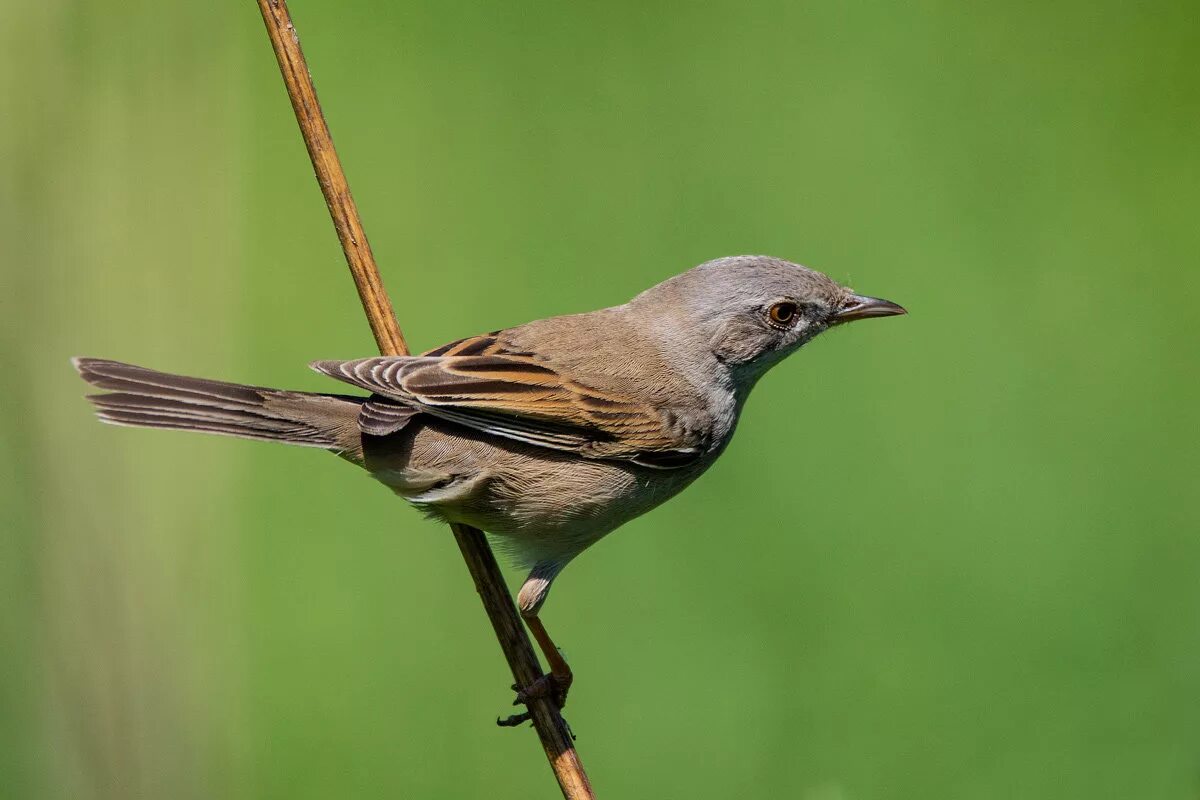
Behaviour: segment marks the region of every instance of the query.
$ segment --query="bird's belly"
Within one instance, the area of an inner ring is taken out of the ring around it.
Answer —
[[[460,521],[479,527],[505,540],[520,561],[530,563],[545,560],[567,560],[622,524],[646,512],[675,494],[686,485],[678,475],[616,463],[571,458],[526,465],[520,470],[495,472],[465,503],[450,511]]]
[[[544,560],[569,560],[602,536],[675,495],[703,471],[706,464],[678,470],[657,470],[615,461],[589,460],[570,454],[472,434],[462,435],[458,430],[429,425],[418,431],[403,450],[402,462],[392,458],[366,464],[377,477],[419,508],[446,521],[468,524],[491,533],[520,563],[529,564]]]
[[[634,504],[642,488],[634,475],[606,464],[572,463],[565,462],[532,469],[496,473],[491,476],[476,502],[471,504],[480,514],[492,517],[491,531],[498,534],[520,535],[526,532],[572,529],[579,531],[595,528],[611,528],[629,518],[628,507]]]

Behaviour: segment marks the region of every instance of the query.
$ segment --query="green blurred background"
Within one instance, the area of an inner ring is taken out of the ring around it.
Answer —
[[[1200,27],[1195,3],[409,3],[295,0],[292,10],[386,281],[414,349],[543,316],[608,306],[704,259],[745,252],[782,255],[909,306],[909,318],[856,325],[818,341],[763,381],[724,460],[677,500],[623,529],[569,567],[545,614],[578,672],[568,716],[602,798],[1195,798],[1200,795],[1200,437],[1199,433]],[[294,388],[331,389],[305,362],[374,351],[253,3],[6,3],[0,5],[0,318],[3,395],[0,506],[0,796],[7,798],[553,798],[557,793],[532,731],[494,728],[510,699],[508,674],[452,539],[358,472],[325,454],[218,438],[107,428],[94,423],[66,358],[85,353],[212,377]]]

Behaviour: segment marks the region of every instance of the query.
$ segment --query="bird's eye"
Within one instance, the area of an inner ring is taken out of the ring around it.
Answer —
[[[775,304],[770,307],[768,313],[769,319],[774,325],[783,326],[789,325],[795,319],[798,309],[796,303],[784,301]]]

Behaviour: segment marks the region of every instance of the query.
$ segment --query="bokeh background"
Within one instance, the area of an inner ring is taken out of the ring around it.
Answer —
[[[1195,798],[1200,795],[1200,374],[1200,224],[1200,31],[1195,3],[723,2],[704,4],[294,2],[292,9],[396,310],[415,348],[548,315],[611,305],[703,259],[751,251],[782,255],[909,306],[910,317],[851,326],[816,342],[762,382],[723,461],[677,500],[618,532],[569,567],[545,613],[578,672],[567,715],[602,798]],[[6,798],[553,798],[557,792],[532,732],[493,727],[510,702],[509,676],[450,535],[344,464],[321,453],[201,436],[104,428],[93,421],[66,358],[85,353],[212,377],[304,389],[330,389],[305,362],[374,351],[253,3],[8,3],[0,4],[0,437],[0,795]]]

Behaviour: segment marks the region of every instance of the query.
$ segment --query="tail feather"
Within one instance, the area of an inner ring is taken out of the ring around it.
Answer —
[[[238,408],[261,405],[263,401],[263,394],[275,391],[270,389],[164,373],[146,368],[114,361],[90,358],[74,358],[72,362],[84,380],[99,388],[118,391],[128,391],[147,396],[172,397],[185,401],[203,402],[209,405],[218,404]]]
[[[330,449],[354,458],[361,449],[356,421],[365,398],[292,392],[169,374],[119,362],[100,359],[76,358],[71,361],[85,381],[109,393],[89,395],[100,420],[114,425],[195,431]]]
[[[121,426],[193,431],[211,433],[253,440],[282,442],[319,447],[326,449],[336,449],[333,441],[312,437],[310,431],[298,428],[293,432],[267,431],[243,424],[223,424],[218,422],[200,421],[171,416],[151,415],[135,411],[122,409],[98,413],[98,418],[105,423]]]
[[[207,407],[200,405],[190,405],[177,399],[131,393],[109,393],[90,396],[91,401],[102,415],[120,412],[135,412],[148,417],[175,417],[191,420],[235,425],[247,421],[248,417],[263,428],[283,432],[299,427],[294,422],[267,417],[249,410],[230,410],[219,407]]]

